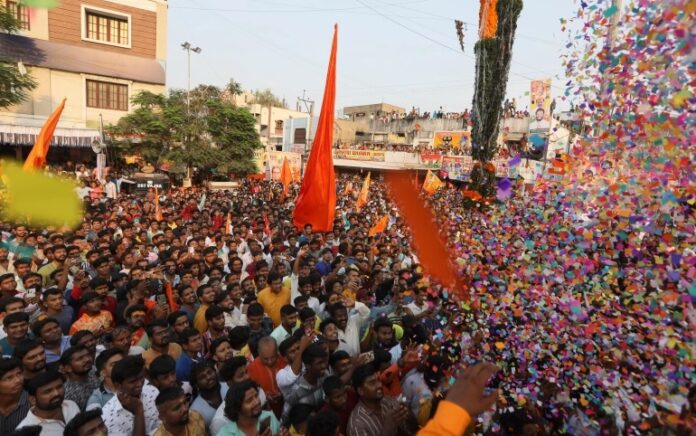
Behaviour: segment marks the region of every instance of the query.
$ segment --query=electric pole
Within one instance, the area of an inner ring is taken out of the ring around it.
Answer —
[[[314,108],[315,101],[310,99],[306,98],[306,90],[303,90],[302,98],[298,97],[298,107],[301,111],[303,105],[304,107],[304,112],[309,113],[310,116],[307,129],[307,135],[305,143],[305,149],[304,151],[306,155],[308,146],[311,146],[312,142],[312,128]]]

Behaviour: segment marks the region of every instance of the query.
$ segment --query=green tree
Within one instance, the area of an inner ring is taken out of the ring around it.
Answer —
[[[221,99],[222,91],[215,86],[201,85],[189,92],[187,105],[187,91],[175,89],[170,91],[168,95],[160,95],[145,91],[138,93],[132,100],[137,107],[132,113],[122,118],[118,124],[107,129],[122,152],[138,154],[151,163],[169,161],[180,167],[194,166],[205,172],[223,174],[231,172],[245,174],[258,172],[253,159],[254,150],[261,147],[253,116],[245,109],[236,107],[230,102]]]
[[[18,104],[27,99],[30,91],[37,87],[37,82],[25,71],[21,70],[18,63],[20,59],[16,59],[9,57],[0,57],[0,108],[3,108]],[[11,34],[17,32],[20,27],[19,23],[15,16],[5,7],[3,2],[0,6],[0,33]],[[10,41],[0,41],[0,44],[14,44]],[[5,35],[0,35],[4,39],[8,37]]]
[[[255,103],[265,106],[270,105],[276,107],[288,108],[284,100],[282,100],[272,93],[271,89],[268,88],[264,90],[256,90],[254,93],[254,99]]]

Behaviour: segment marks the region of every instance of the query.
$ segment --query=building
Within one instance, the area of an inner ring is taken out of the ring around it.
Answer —
[[[371,120],[377,119],[393,113],[399,114],[398,115],[406,113],[405,109],[397,106],[385,103],[379,103],[377,104],[371,104],[365,105],[344,107],[343,112],[344,116],[352,121]]]
[[[22,30],[16,35],[0,34],[0,58],[19,59],[38,83],[28,99],[19,105],[0,110],[0,143],[14,147],[17,159],[26,154],[44,122],[63,98],[68,98],[52,143],[57,146],[71,146],[67,155],[74,159],[80,154],[80,147],[88,147],[99,134],[100,119],[106,125],[115,123],[133,108],[129,99],[141,90],[165,93],[166,42],[167,34],[167,0],[61,0],[56,7],[49,9],[25,7],[16,0],[1,0],[22,22]],[[66,152],[59,147],[54,153]]]

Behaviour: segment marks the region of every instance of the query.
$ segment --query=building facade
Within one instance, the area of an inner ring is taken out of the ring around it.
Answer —
[[[55,146],[87,147],[99,134],[100,120],[106,125],[114,123],[133,109],[130,98],[141,90],[165,93],[166,42],[167,32],[167,0],[61,0],[54,9],[23,7],[18,0],[0,0],[20,21],[23,28],[15,35],[0,34],[0,58],[18,60],[38,84],[27,100],[18,105],[0,110],[0,143],[6,146],[15,146],[19,158],[23,146],[31,145],[46,119],[60,103],[63,98],[67,99],[54,139]]]

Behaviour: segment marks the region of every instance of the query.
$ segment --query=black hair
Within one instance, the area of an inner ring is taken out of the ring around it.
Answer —
[[[329,315],[333,318],[335,318],[335,314],[340,310],[347,310],[344,304],[340,302],[334,303],[336,304],[331,305],[327,308],[328,310]]]
[[[208,307],[205,312],[205,317],[206,321],[208,321],[212,320],[212,319],[224,314],[224,313],[223,309],[218,306],[214,305],[213,305],[209,307]]]
[[[332,412],[322,412],[311,417],[308,422],[305,436],[331,436],[335,434],[340,424],[340,420],[338,416]]]
[[[299,311],[299,318],[301,322],[305,322],[307,320],[311,319],[311,318],[316,316],[316,314],[314,310],[308,307],[306,307]]]
[[[7,296],[0,299],[0,312],[5,312],[8,305],[21,302],[24,306],[26,306],[26,302],[22,299],[17,297],[11,296]]]
[[[185,329],[184,329],[180,335],[179,337],[180,343],[185,345],[189,342],[190,338],[192,338],[196,336],[200,336],[200,334],[196,329],[189,327]]]
[[[13,370],[21,367],[21,362],[19,359],[12,357],[0,357],[0,378],[4,377],[7,373]]]
[[[280,343],[278,350],[281,355],[285,357],[289,349],[296,343],[300,340],[297,336],[291,335]]]
[[[382,317],[378,318],[374,321],[373,326],[374,331],[376,331],[383,327],[393,328],[393,323],[386,317]]]
[[[313,405],[299,403],[292,406],[289,413],[288,418],[289,423],[296,428],[301,424],[307,421],[310,417],[312,413],[317,411]]]
[[[176,360],[172,356],[164,354],[159,356],[152,360],[148,368],[148,375],[151,379],[156,378],[160,376],[166,375],[176,370]]]
[[[215,339],[211,342],[209,350],[210,350],[210,356],[214,356],[216,352],[218,347],[225,342],[231,345],[228,337],[220,337]]]
[[[307,297],[303,295],[300,295],[296,297],[295,298],[293,301],[294,306],[297,306],[303,303],[308,303],[308,299]]]
[[[164,405],[165,403],[173,400],[185,395],[184,391],[179,387],[171,387],[173,388],[168,388],[160,392],[156,398],[155,403],[157,407]]]
[[[32,324],[31,329],[31,330],[35,337],[40,337],[40,334],[44,327],[49,324],[53,323],[59,326],[60,327],[59,323],[56,319],[52,318],[46,318],[37,321]]]
[[[64,293],[59,289],[55,287],[52,287],[45,290],[41,293],[41,300],[45,302],[49,296],[56,295],[58,295],[62,297],[60,298],[64,298]]]
[[[44,386],[57,380],[66,381],[63,375],[57,371],[53,370],[37,374],[36,376],[30,379],[25,381],[24,387],[28,394],[32,396],[35,396],[38,389]]]
[[[305,365],[309,365],[313,363],[317,359],[324,358],[328,358],[328,353],[322,345],[318,343],[313,343],[304,350],[302,354],[302,361]]]
[[[60,358],[60,364],[65,366],[70,365],[73,356],[78,353],[85,351],[90,351],[83,345],[76,344],[72,346],[64,351]]]
[[[297,309],[293,306],[288,304],[285,305],[280,308],[280,312],[281,316],[288,316],[298,313]]]
[[[331,354],[331,355],[329,359],[329,364],[333,369],[334,365],[340,361],[351,358],[349,354],[344,350],[338,350]]]
[[[79,436],[79,429],[86,424],[94,419],[101,418],[102,414],[102,408],[96,408],[94,409],[85,411],[79,413],[72,418],[66,425],[64,429],[63,436]]]
[[[32,425],[30,426],[24,426],[18,429],[15,429],[9,436],[40,436],[43,429],[42,425]]]
[[[247,345],[250,335],[250,330],[248,326],[236,326],[231,330],[229,334],[230,344],[232,348],[238,350],[242,348],[246,343]]]
[[[167,321],[162,319],[155,319],[150,322],[150,323],[146,325],[145,330],[147,334],[150,339],[154,336],[154,328],[157,327],[167,329],[169,328],[169,325]]]
[[[127,319],[131,317],[133,313],[137,311],[141,311],[147,313],[148,310],[146,306],[141,304],[137,304],[130,306],[125,310],[124,314],[124,318]]]
[[[247,317],[252,316],[263,316],[265,312],[262,305],[258,303],[252,303],[248,306],[247,311]]]
[[[210,289],[213,287],[207,284],[205,284],[200,286],[196,289],[196,296],[197,294],[198,298],[201,298],[205,290]]]
[[[70,343],[72,348],[73,347],[77,346],[84,337],[89,336],[94,336],[94,333],[88,330],[81,330],[77,332],[70,338]]]
[[[117,355],[123,355],[122,351],[116,348],[110,348],[103,351],[96,357],[95,362],[96,369],[98,373],[103,369],[108,361],[113,357]]]
[[[247,390],[254,389],[258,392],[258,388],[257,384],[250,380],[245,381],[231,387],[226,395],[225,400],[224,412],[226,417],[232,421],[236,422],[239,416]]]
[[[352,382],[353,386],[356,390],[363,385],[366,379],[378,372],[377,371],[373,364],[365,364],[355,368],[352,377]]]
[[[329,325],[334,324],[332,325],[336,325],[336,321],[332,318],[327,318],[321,322],[319,327],[319,331],[323,333],[325,328]]]
[[[188,316],[186,312],[180,311],[176,311],[167,316],[167,320],[170,326],[173,327],[176,322],[180,317],[185,316],[186,316],[188,321]]]
[[[345,386],[344,382],[339,377],[335,375],[331,375],[326,378],[322,385],[323,392],[327,398],[333,391],[344,388]]]
[[[238,369],[247,365],[247,361],[245,357],[241,356],[236,356],[223,363],[223,364],[219,371],[219,375],[221,380],[227,381],[231,380]]]
[[[24,339],[15,347],[12,356],[20,360],[20,361],[31,351],[38,347],[42,346],[41,343],[33,339]]]
[[[28,323],[29,319],[29,315],[24,312],[15,312],[5,316],[3,320],[3,326],[6,327],[10,326],[12,324],[24,322]]]
[[[267,281],[269,284],[277,280],[282,280],[283,277],[278,273],[274,271],[273,271],[268,274],[268,278]]]
[[[206,361],[201,361],[194,364],[191,369],[190,374],[190,380],[191,384],[197,387],[197,377],[207,369],[212,369],[214,372],[215,370],[214,366],[210,362]]]
[[[127,378],[136,376],[141,373],[145,366],[145,363],[143,359],[139,354],[134,356],[129,356],[125,357],[113,366],[111,376],[112,381],[119,384],[123,383]]]

